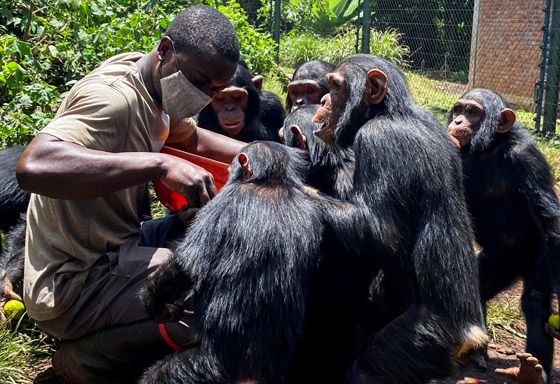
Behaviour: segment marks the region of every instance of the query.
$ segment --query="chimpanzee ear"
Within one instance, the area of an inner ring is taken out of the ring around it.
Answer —
[[[499,133],[504,133],[509,132],[516,120],[516,116],[514,111],[512,109],[506,108],[501,111],[496,131]]]
[[[306,150],[308,150],[307,142],[307,138],[306,137],[301,130],[299,126],[295,125],[291,125],[290,129],[297,143],[299,149]]]
[[[282,144],[285,144],[284,130],[283,126],[282,128],[280,128],[278,132],[278,136]]]
[[[263,76],[259,75],[252,77],[252,81],[255,86],[258,90],[261,90],[262,86],[263,78]]]
[[[286,74],[286,76],[290,82],[293,81],[293,74]]]
[[[367,80],[366,89],[364,97],[367,103],[372,104],[377,104],[381,103],[384,99],[386,95],[387,87],[387,75],[382,71],[378,69],[371,69],[367,74]]]
[[[248,158],[246,154],[242,152],[238,156],[238,161],[242,167],[244,167],[248,166]]]
[[[243,174],[247,180],[252,174],[252,171],[249,165],[249,160],[248,156],[244,153],[243,152],[238,155],[238,161],[241,166],[243,171]]]

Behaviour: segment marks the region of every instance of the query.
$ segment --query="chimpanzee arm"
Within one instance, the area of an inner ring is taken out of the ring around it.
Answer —
[[[527,202],[531,214],[541,229],[544,260],[548,263],[554,272],[554,280],[557,285],[560,285],[560,204],[556,195],[553,189],[553,180],[551,175],[550,168],[544,157],[534,146],[530,146],[523,151],[517,151],[513,156],[516,163],[520,165],[516,169],[518,180],[521,180],[520,190]]]
[[[329,196],[320,194],[318,195],[326,223],[330,227],[345,250],[351,254],[357,255],[361,255],[369,252],[361,247],[364,238],[372,238],[368,231],[368,227],[364,224],[367,223],[364,214],[364,210],[359,208],[353,203],[336,199]]]
[[[6,235],[6,248],[0,254],[0,319],[4,320],[2,310],[4,304],[9,300],[14,299],[21,300],[21,296],[15,292],[13,287],[14,283],[21,281],[23,276],[24,264],[25,237],[26,229],[26,219],[25,214],[21,214],[18,222]]]
[[[170,136],[166,142],[166,145],[182,150],[229,164],[239,151],[246,143],[205,129],[197,128],[194,132],[187,135],[178,134],[172,137]]]
[[[174,258],[172,258],[166,263],[160,266],[149,278],[146,284],[142,289],[140,293],[141,298],[145,304],[149,314],[153,318],[158,322],[168,322],[179,321],[183,314],[183,309],[187,300],[191,295],[191,291],[193,286],[192,279],[186,275]]]

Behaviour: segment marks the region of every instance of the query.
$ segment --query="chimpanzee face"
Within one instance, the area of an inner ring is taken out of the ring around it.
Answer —
[[[319,85],[316,81],[307,79],[303,80],[299,80],[293,81],[288,85],[288,93],[289,97],[292,102],[292,106],[291,111],[292,112],[305,105],[315,104],[319,104],[321,102],[321,98],[323,94]]]
[[[448,133],[457,147],[463,147],[471,142],[473,136],[479,129],[482,121],[485,115],[483,106],[479,103],[473,100],[467,99],[459,99],[454,105],[452,109],[452,118],[448,126]]]
[[[322,97],[321,102],[321,106],[317,111],[314,117],[313,122],[322,124],[320,130],[315,131],[315,135],[325,142],[330,143],[334,143],[334,131],[338,121],[344,110],[348,96],[347,80],[342,72],[338,71],[325,75],[330,85],[330,92]]]
[[[220,125],[229,135],[233,137],[239,134],[244,127],[245,123],[245,114],[247,110],[248,102],[248,93],[246,89],[235,86],[229,86],[221,91],[213,97],[211,104],[214,112],[218,120]]]
[[[322,124],[321,129],[314,132],[317,137],[328,143],[334,143],[335,139],[339,139],[340,133],[349,129],[355,132],[361,126],[354,115],[361,116],[371,106],[383,103],[386,95],[388,78],[384,72],[376,68],[366,70],[349,62],[342,62],[335,72],[326,75],[330,88],[330,93],[324,96],[321,101],[321,107],[316,113],[313,121]]]

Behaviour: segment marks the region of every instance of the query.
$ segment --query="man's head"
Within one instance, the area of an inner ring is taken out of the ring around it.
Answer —
[[[176,73],[178,68],[189,82],[201,91],[210,97],[226,86],[234,73],[239,59],[239,46],[235,30],[227,18],[220,11],[205,5],[198,5],[187,8],[177,15],[168,28],[159,43],[156,49],[159,62],[156,75],[161,79]],[[159,97],[162,93],[160,82],[154,81],[157,92]]]

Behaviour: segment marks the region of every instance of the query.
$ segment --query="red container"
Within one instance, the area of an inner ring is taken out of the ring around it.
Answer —
[[[182,158],[203,168],[212,173],[217,189],[220,190],[227,181],[229,175],[228,170],[229,164],[224,163],[208,158],[186,152],[166,146],[164,146],[161,151],[161,152]],[[186,199],[180,194],[170,189],[163,184],[159,178],[153,181],[155,193],[162,204],[174,212],[177,212],[183,205],[187,204]]]

